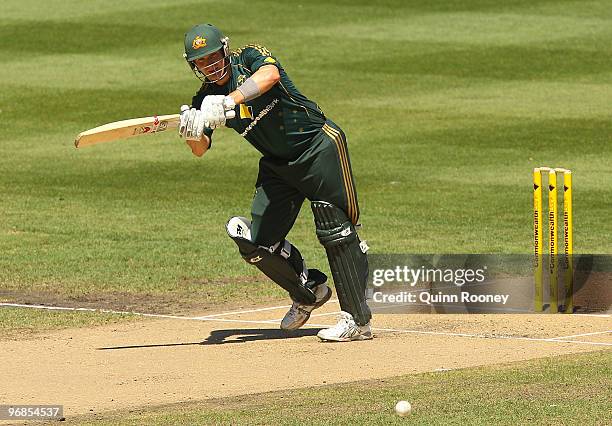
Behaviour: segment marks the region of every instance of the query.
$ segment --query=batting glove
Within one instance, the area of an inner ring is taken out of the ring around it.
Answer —
[[[230,96],[216,95],[210,95],[205,97],[202,103],[201,109],[207,127],[213,129],[224,126],[227,119],[235,118],[235,102]]]
[[[205,125],[204,117],[202,111],[195,108],[191,108],[187,105],[181,105],[180,123],[178,128],[179,136],[187,140],[200,140],[202,137]]]

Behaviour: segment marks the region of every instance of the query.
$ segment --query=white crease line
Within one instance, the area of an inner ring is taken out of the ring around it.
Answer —
[[[454,309],[458,310],[463,308],[463,312],[447,312],[451,314],[455,313],[460,314],[474,312],[464,312],[468,309],[475,310],[500,311],[501,313],[516,314],[533,314],[542,315],[543,313],[536,312],[533,310],[507,307],[503,308],[473,306],[468,308],[466,305],[448,304],[430,302],[432,303],[424,303],[410,302],[404,303],[382,304],[385,302],[376,302],[368,304],[373,312],[376,313],[385,309],[399,309],[405,307],[427,307],[433,309],[440,307]],[[572,313],[571,316],[580,316],[604,318],[610,318],[612,315],[606,314]],[[436,312],[415,312],[418,314],[425,314],[434,313]],[[390,295],[397,295],[400,293],[393,293]],[[392,314],[404,312],[391,312]],[[411,312],[405,312],[411,314]]]
[[[238,315],[243,314],[261,312],[282,309],[288,309],[292,305],[283,305],[279,306],[263,308],[247,310],[237,311],[233,311],[216,314],[206,315],[198,317],[193,318],[199,318],[203,319],[208,318],[214,318],[222,316]],[[332,299],[326,303],[336,303],[339,301],[336,299]]]
[[[192,319],[188,317],[172,315],[161,314],[141,313],[129,311],[121,311],[93,308],[84,308],[62,307],[42,305],[34,305],[11,303],[0,303],[0,306],[13,307],[37,309],[48,310],[68,311],[89,312],[109,313],[113,314],[130,315],[159,318],[178,319]]]
[[[315,314],[311,315],[311,319],[313,317],[319,317],[335,315],[341,314],[339,313],[343,311],[335,311],[333,312],[323,313]]]
[[[216,314],[206,315],[195,318],[210,318],[224,316],[232,315],[236,315],[250,313],[261,312],[282,309],[288,309],[291,305],[283,305],[281,306],[270,307],[264,308],[247,310],[237,311],[233,311]]]
[[[130,315],[149,317],[160,318],[195,320],[204,320],[216,318],[220,316],[235,315],[281,309],[287,309],[291,306],[289,305],[265,308],[250,310],[226,312],[224,313],[192,317],[163,314],[142,313],[130,311],[121,311],[93,308],[84,308],[64,307],[41,305],[35,305],[11,303],[0,303],[0,306],[39,309],[48,310],[97,312],[106,313]],[[262,322],[274,322],[278,320],[262,320]],[[337,302],[337,299],[327,302]],[[247,323],[252,321],[243,321]],[[223,321],[222,319],[218,319],[219,321]]]
[[[526,340],[544,341],[549,342],[556,342],[567,343],[582,344],[600,346],[607,346],[612,347],[612,343],[597,342],[579,341],[570,340],[552,339],[540,339],[520,337],[517,337],[517,339]],[[511,338],[508,336],[509,337],[503,336],[497,336],[500,338]]]
[[[594,314],[578,313],[574,313],[571,315],[576,316],[597,317],[598,318],[608,318],[612,317],[612,315],[606,314]]]
[[[79,311],[97,312],[119,314],[125,314],[148,317],[187,320],[236,323],[261,324],[266,324],[277,323],[277,320],[237,320],[220,318],[192,317],[158,314],[153,314],[89,308],[81,308],[59,307],[40,305],[31,305],[11,303],[0,303],[0,306],[17,307],[52,310]],[[594,342],[567,340],[560,340],[563,338],[533,338],[516,336],[496,335],[490,335],[457,333],[411,330],[400,329],[380,328],[372,327],[373,331],[391,332],[417,334],[433,335],[474,338],[489,339],[523,340],[530,341],[560,343],[582,344],[604,346],[612,346],[612,343]],[[330,327],[330,324],[315,324],[309,323],[308,327]]]
[[[197,321],[212,322],[218,322],[239,323],[262,324],[278,324],[278,320],[245,320],[235,319],[217,318],[195,317],[179,317],[180,319]]]
[[[566,336],[562,336],[553,338],[554,340],[561,339],[569,339],[577,337],[587,336],[603,334],[610,333],[612,333],[612,330],[608,330],[604,331],[579,334]]]
[[[314,314],[310,315],[310,318],[328,316],[337,315],[342,311],[333,311],[335,312],[324,313]],[[270,320],[273,321],[280,322],[284,318],[278,318],[274,320]]]
[[[146,317],[169,319],[191,320],[198,321],[236,322],[253,323],[268,323],[275,322],[272,320],[263,320],[259,321],[245,320],[235,320],[219,318],[207,318],[206,316],[198,317],[191,317],[163,314],[159,314],[143,313],[127,311],[119,311],[103,309],[89,308],[82,308],[60,307],[41,305],[31,305],[11,303],[0,303],[0,306],[15,307],[49,310],[71,311],[108,313],[115,314],[130,315]]]
[[[458,337],[466,337],[488,339],[522,340],[543,342],[564,343],[585,344],[607,346],[612,346],[612,343],[593,342],[566,340],[560,340],[563,338],[533,338],[517,336],[497,335],[487,335],[477,334],[457,333],[424,331],[398,329],[380,328],[374,328],[373,326],[372,331],[394,332],[405,333],[436,335],[442,335]]]

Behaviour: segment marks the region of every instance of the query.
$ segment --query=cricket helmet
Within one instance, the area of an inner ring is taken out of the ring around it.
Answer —
[[[200,24],[193,27],[185,34],[184,45],[185,50],[183,55],[193,72],[200,80],[205,81],[214,82],[223,79],[227,73],[230,65],[229,56],[229,38],[225,36],[219,29],[211,24]],[[194,61],[216,52],[223,51],[223,57],[219,62],[223,61],[223,74],[220,78],[212,79],[195,65]]]

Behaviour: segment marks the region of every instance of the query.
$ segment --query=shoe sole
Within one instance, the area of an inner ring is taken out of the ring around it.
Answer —
[[[315,303],[313,310],[318,308],[320,307],[328,301],[329,301],[332,295],[332,289],[327,286],[326,286],[328,291],[327,292],[327,293],[319,302]]]
[[[318,338],[324,342],[341,342],[358,341],[362,341],[369,340],[373,339],[373,335],[371,334],[367,336],[361,334],[356,336],[345,338],[325,338],[317,335]]]
[[[318,302],[314,305],[313,310],[314,310],[322,306],[328,301],[329,301],[332,295],[332,291],[331,288],[327,287],[327,294]],[[283,328],[281,325],[281,329],[289,331],[298,329],[306,323],[310,317],[311,312],[310,312],[301,323],[294,323],[297,325],[294,325],[290,328]]]

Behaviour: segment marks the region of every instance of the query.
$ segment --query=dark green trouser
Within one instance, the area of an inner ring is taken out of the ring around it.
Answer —
[[[313,139],[311,146],[294,161],[279,160],[264,157],[260,160],[258,177],[256,185],[256,192],[252,205],[252,217],[251,240],[258,245],[269,246],[284,240],[294,223],[305,199],[329,202],[342,209],[353,223],[357,224],[359,216],[358,203],[348,153],[345,135],[339,127],[329,120]]]

